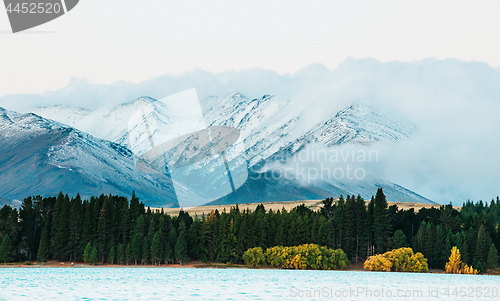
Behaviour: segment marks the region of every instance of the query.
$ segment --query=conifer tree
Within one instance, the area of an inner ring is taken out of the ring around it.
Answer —
[[[6,234],[4,237],[0,246],[0,263],[7,263],[11,262],[12,258],[12,247],[11,240],[9,234]]]
[[[171,250],[173,250],[175,249],[175,245],[177,241],[177,232],[175,228],[176,227],[171,227],[170,230],[168,240],[169,245],[170,243]]]
[[[284,232],[285,232],[283,223],[280,223],[277,229],[275,236],[274,242],[274,246],[284,246],[285,237]]]
[[[28,260],[32,260],[32,253],[36,248],[36,214],[33,203],[32,196],[24,199],[19,212],[20,223],[19,221],[21,243],[24,245],[28,256]]]
[[[162,251],[161,238],[161,230],[158,230],[154,235],[151,245],[151,260],[156,266],[160,263]]]
[[[476,257],[479,263],[480,262],[484,266],[487,260],[487,258],[491,243],[491,239],[487,232],[486,232],[485,228],[483,224],[481,224],[478,233],[476,245]]]
[[[374,197],[372,196],[370,201],[367,207],[367,214],[366,212],[367,218],[367,222],[368,242],[368,251],[366,255],[371,256],[375,254],[374,245],[374,234],[373,230],[374,220]]]
[[[474,263],[474,259],[475,257],[477,261],[476,254],[477,245],[476,247],[477,236],[477,233],[474,229],[473,227],[470,227],[466,234],[465,245],[466,243],[468,262],[470,266]]]
[[[367,217],[366,207],[364,199],[358,194],[355,204],[356,206],[356,222],[355,226],[356,232],[355,230],[356,235],[355,240],[356,245],[355,258],[357,263],[359,257],[363,258],[366,257],[366,249],[368,245]]]
[[[72,261],[76,260],[79,256],[79,242],[81,234],[81,229],[83,221],[83,207],[81,198],[79,194],[75,198],[70,201],[68,214],[70,215],[69,222],[69,229],[68,248],[67,246],[70,259]]]
[[[114,246],[112,246],[109,252],[107,257],[108,261],[111,265],[113,265],[115,261],[116,254]]]
[[[373,226],[375,247],[378,254],[382,254],[387,250],[391,231],[391,222],[388,209],[388,204],[385,196],[382,190],[382,188],[378,188],[375,198],[374,202],[373,217],[374,222]]]
[[[134,235],[130,249],[131,253],[131,258],[135,263],[135,265],[137,265],[137,261],[141,259],[142,252],[141,241],[138,233]]]
[[[188,244],[189,254],[191,258],[196,259],[201,259],[202,250],[203,246],[202,247],[203,241],[202,242],[201,232],[202,222],[196,217],[188,232]],[[246,229],[239,232],[239,236],[245,236],[245,238],[239,237],[237,242],[239,243],[241,238],[244,241],[246,241]],[[246,249],[241,252],[242,254]]]
[[[187,243],[186,243],[184,231],[181,231],[177,240],[175,247],[175,256],[177,261],[181,264],[186,261],[188,260],[187,253]]]
[[[136,197],[135,192],[134,190],[132,196],[130,203],[130,210],[129,208],[130,214],[130,221],[132,225],[135,225],[136,221],[141,214],[139,199]]]
[[[162,257],[166,266],[171,261],[173,261],[174,255],[174,253],[170,243],[167,241],[165,241],[164,246]]]
[[[495,269],[498,267],[499,261],[499,257],[498,252],[494,244],[491,244],[488,254],[487,259],[487,268],[491,269]]]
[[[344,227],[343,237],[342,248],[350,260],[353,259],[356,247],[356,224],[357,220],[356,215],[356,205],[355,198],[348,195],[345,202],[344,219],[344,223],[343,227]]]
[[[123,265],[125,260],[125,253],[124,249],[123,244],[120,243],[118,246],[117,253],[117,262],[118,264]]]
[[[43,231],[38,249],[37,260],[39,262],[45,262],[47,261],[48,253],[48,241],[46,231]]]
[[[392,248],[394,249],[398,249],[403,247],[407,247],[407,240],[405,235],[403,231],[401,230],[396,230],[392,240]]]
[[[94,249],[93,247],[90,255],[89,262],[93,264],[91,265],[95,265],[98,261],[97,247],[96,249],[94,246]]]
[[[92,250],[92,245],[90,241],[85,248],[83,256],[83,259],[85,263],[89,263],[90,262],[90,258]]]
[[[129,242],[126,246],[125,251],[125,260],[128,266],[132,261],[132,259],[131,250],[130,244]]]
[[[64,195],[60,192],[56,200],[54,207],[53,218],[52,241],[52,248],[51,248],[54,252],[54,257],[60,260],[66,259],[69,234],[69,199],[68,195]]]
[[[149,242],[147,238],[148,237],[144,237],[142,245],[142,263],[145,265],[147,265],[149,261],[149,255],[150,249]]]
[[[435,248],[436,240],[436,228],[433,223],[428,223],[426,229],[426,236],[424,248],[424,252],[423,253],[426,258],[428,258],[428,263],[429,267],[434,268],[436,267],[436,261],[435,263],[436,257],[436,246]]]

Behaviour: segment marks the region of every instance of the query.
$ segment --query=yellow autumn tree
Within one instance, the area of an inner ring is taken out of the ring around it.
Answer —
[[[459,249],[455,246],[454,246],[451,251],[451,252],[448,263],[446,263],[445,270],[447,273],[458,274],[478,274],[478,271],[471,266],[470,267],[467,265],[461,262],[461,257]]]
[[[462,269],[462,273],[465,274],[478,274],[479,272],[471,266],[465,265]]]
[[[382,254],[376,254],[378,255],[370,256],[364,263],[364,268],[371,271],[391,271],[393,264],[391,261]]]
[[[455,246],[454,246],[451,251],[451,255],[450,255],[448,263],[446,263],[445,268],[446,272],[449,273],[455,274],[459,274],[462,272],[462,268],[461,255],[459,249]]]
[[[247,265],[254,266],[262,265],[266,263],[266,257],[262,248],[260,247],[256,247],[254,248],[248,249],[243,255],[243,259]]]
[[[418,252],[414,254],[412,249],[403,247],[403,248],[396,249],[387,252],[383,254],[372,256],[365,261],[364,266],[365,269],[373,271],[390,271],[415,272],[424,272],[428,271],[428,267],[427,260],[423,255],[424,254]]]
[[[345,253],[341,249],[333,250],[326,247],[313,244],[304,244],[304,245],[285,247],[281,246],[277,246],[269,248],[264,252],[266,258],[266,262],[272,266],[290,269],[344,269],[350,264]],[[256,248],[247,250],[246,254],[247,254],[245,262],[250,265],[255,261],[255,257],[260,258],[262,257],[256,255],[261,251]]]

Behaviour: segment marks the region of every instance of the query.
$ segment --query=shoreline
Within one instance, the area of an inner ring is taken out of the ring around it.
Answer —
[[[0,264],[0,269],[23,268],[27,269],[52,268],[132,268],[130,269],[142,268],[161,269],[170,268],[174,269],[178,268],[221,269],[247,269],[270,270],[289,270],[275,267],[267,266],[252,267],[242,264],[229,265],[221,263],[190,262],[185,264],[167,264],[169,265],[162,264],[158,266],[154,265],[130,265],[108,264],[97,264],[95,265],[78,262],[69,263],[63,262],[52,261],[44,264],[34,262],[30,264],[24,263],[20,263]],[[342,270],[329,270],[332,271],[359,272],[368,272],[373,273],[374,271],[365,270],[363,267],[363,263],[355,263]],[[436,269],[432,269],[423,274],[447,274],[444,270]],[[495,274],[491,273],[478,274],[478,275],[489,276],[500,276],[499,272]],[[388,273],[401,273],[397,272],[391,271]],[[319,270],[322,271],[329,271],[327,270]]]

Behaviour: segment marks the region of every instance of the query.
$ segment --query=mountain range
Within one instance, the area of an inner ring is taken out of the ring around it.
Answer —
[[[417,130],[415,126],[397,117],[379,112],[371,107],[358,104],[354,104],[338,112],[330,118],[313,120],[304,112],[294,109],[290,100],[267,95],[254,99],[250,99],[239,93],[235,92],[221,97],[213,95],[200,101],[207,126],[230,126],[239,129],[243,140],[250,176],[246,183],[231,194],[222,198],[211,200],[212,204],[257,202],[262,201],[282,201],[304,199],[317,199],[333,196],[352,194],[360,194],[365,198],[370,198],[378,187],[384,187],[388,200],[408,202],[433,202],[416,193],[380,178],[369,177],[355,181],[346,179],[320,180],[305,183],[296,179],[268,177],[269,167],[292,159],[308,146],[320,146],[329,149],[347,145],[368,146],[375,142],[394,143],[409,138]],[[114,145],[118,145],[131,152],[126,155],[133,166],[133,155],[137,157],[146,151],[146,146],[130,141],[129,119],[137,112],[147,107],[149,113],[145,115],[146,122],[152,127],[152,137],[162,134],[157,129],[167,126],[172,118],[168,109],[162,102],[149,97],[142,97],[113,108],[92,110],[59,105],[34,109],[32,113],[49,122],[82,134],[87,133],[86,139],[92,139]],[[157,195],[163,194],[172,187],[154,184],[158,187]],[[167,203],[173,205],[175,196],[171,198],[169,194]],[[101,174],[101,181],[106,181],[103,171],[94,171]],[[109,166],[118,174],[124,170]],[[135,171],[143,177],[152,177]],[[143,198],[148,205],[154,204]],[[129,188],[137,183],[130,183]],[[110,188],[105,186],[101,191]],[[117,191],[129,195],[122,190]]]
[[[133,153],[126,147],[120,144],[97,138],[89,134],[55,121],[44,118],[32,113],[20,114],[0,108],[0,135],[1,139],[0,148],[0,173],[1,177],[0,194],[4,204],[20,204],[16,200],[21,200],[25,197],[33,195],[55,196],[61,191],[75,195],[79,192],[82,197],[96,196],[110,193],[130,196],[133,191],[150,206],[161,207],[171,207],[177,205],[175,194],[173,193],[171,180],[167,176],[160,174],[146,174],[137,170]]]

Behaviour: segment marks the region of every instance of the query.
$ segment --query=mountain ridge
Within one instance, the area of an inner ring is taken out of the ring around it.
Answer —
[[[231,126],[239,129],[246,149],[246,158],[249,168],[255,171],[266,172],[261,167],[280,159],[293,157],[307,145],[317,144],[329,147],[338,145],[353,144],[368,145],[379,141],[396,142],[409,138],[417,130],[414,126],[401,119],[377,112],[375,109],[359,104],[354,104],[343,109],[327,120],[304,121],[304,115],[289,109],[292,103],[287,99],[281,99],[271,95],[264,95],[260,98],[250,99],[237,92],[233,92],[221,97],[211,96],[200,101],[207,126]],[[136,154],[140,154],[150,146],[133,145],[129,140],[125,120],[138,111],[147,109],[147,114],[143,117],[152,129],[152,138],[162,133],[156,130],[168,125],[170,118],[168,108],[161,102],[149,97],[141,97],[104,112],[97,110],[86,116],[95,115],[86,122],[80,123],[74,122],[75,127],[80,126],[82,131],[87,131],[101,138],[117,142],[127,146]],[[369,198],[378,187],[384,187],[394,192],[389,194],[389,199],[403,199],[408,202],[431,202],[431,201],[398,185],[378,179],[360,181],[357,185],[346,181],[338,181],[334,183],[318,182],[318,187],[305,187],[297,182],[292,184],[288,182],[270,183],[266,186],[274,193],[280,193],[280,186],[305,192],[304,197],[325,197],[343,193],[358,194]],[[51,107],[34,110],[48,118],[62,119]],[[232,197],[239,202],[244,202],[241,196],[234,195],[212,202],[226,202]],[[248,183],[246,193],[247,197],[249,187],[259,187],[263,184]],[[101,131],[102,127],[114,129],[111,133]],[[305,125],[309,123],[316,124],[308,129]],[[316,193],[306,193],[310,188]]]
[[[176,199],[173,193],[171,180],[167,177],[159,174],[145,174],[135,169],[135,159],[133,153],[123,145],[100,139],[55,121],[49,120],[32,113],[20,114],[2,109],[0,113],[0,135],[2,139],[0,145],[0,172],[2,183],[0,187],[0,197],[11,200],[18,200],[31,195],[55,196],[61,190],[75,195],[79,192],[83,197],[87,197],[110,193],[119,195],[130,196],[134,190],[137,196],[148,203],[167,207],[176,206]]]

